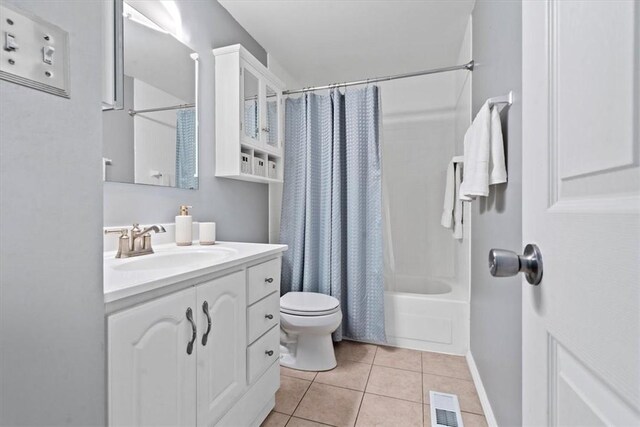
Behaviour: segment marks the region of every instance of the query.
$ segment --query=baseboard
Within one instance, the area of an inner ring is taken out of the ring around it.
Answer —
[[[484,412],[487,423],[489,427],[498,427],[494,414],[480,375],[471,352],[470,350],[466,356],[467,363],[469,367],[482,407]]]

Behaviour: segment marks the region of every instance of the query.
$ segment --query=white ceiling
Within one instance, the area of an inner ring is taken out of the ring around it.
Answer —
[[[326,84],[421,70],[437,67],[455,65],[461,43],[475,0],[254,0],[218,0],[238,22],[298,81],[305,86]]]

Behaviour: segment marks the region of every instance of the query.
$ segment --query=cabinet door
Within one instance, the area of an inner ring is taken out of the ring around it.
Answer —
[[[198,411],[198,426],[213,426],[241,396],[246,388],[246,272],[240,271],[197,286],[198,316],[198,373],[197,377]],[[207,324],[211,319],[210,330]]]
[[[241,91],[242,97],[241,108],[242,132],[243,136],[242,139],[251,143],[257,143],[260,139],[261,117],[260,84],[258,73],[246,65],[242,67]]]
[[[196,419],[196,342],[190,355],[187,350],[193,334],[192,322],[188,320],[187,311],[192,310],[191,316],[194,322],[197,315],[195,289],[191,288],[109,316],[108,321],[108,374],[109,424],[113,426],[194,426]]]
[[[266,80],[264,88],[266,99],[263,109],[264,113],[264,117],[263,121],[264,125],[261,129],[264,142],[272,149],[280,149],[280,104],[280,94],[270,82]]]

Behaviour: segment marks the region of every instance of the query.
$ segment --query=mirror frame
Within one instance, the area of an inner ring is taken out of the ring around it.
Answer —
[[[103,95],[102,110],[122,110],[124,107],[124,33],[123,0],[105,0],[103,8],[103,12],[105,15],[103,22],[104,27],[103,32],[107,39],[103,41],[105,50],[112,52],[113,56],[105,54],[104,59],[106,63],[103,72],[110,74],[104,76],[103,87]],[[107,80],[112,80],[109,84],[108,90],[105,86]]]

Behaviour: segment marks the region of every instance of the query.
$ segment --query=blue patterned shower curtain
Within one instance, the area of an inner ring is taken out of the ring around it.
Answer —
[[[280,241],[290,246],[283,259],[282,294],[291,291],[305,291],[329,294],[340,300],[343,313],[342,325],[333,336],[335,340],[346,338],[385,343],[382,231],[379,88],[373,86],[358,90],[348,90],[344,95],[335,89],[328,95],[305,94],[297,99],[286,99],[284,186]]]
[[[195,109],[182,109],[176,111],[177,119],[176,144],[176,185],[178,188],[191,189],[197,189],[198,181],[196,176],[197,148]]]

